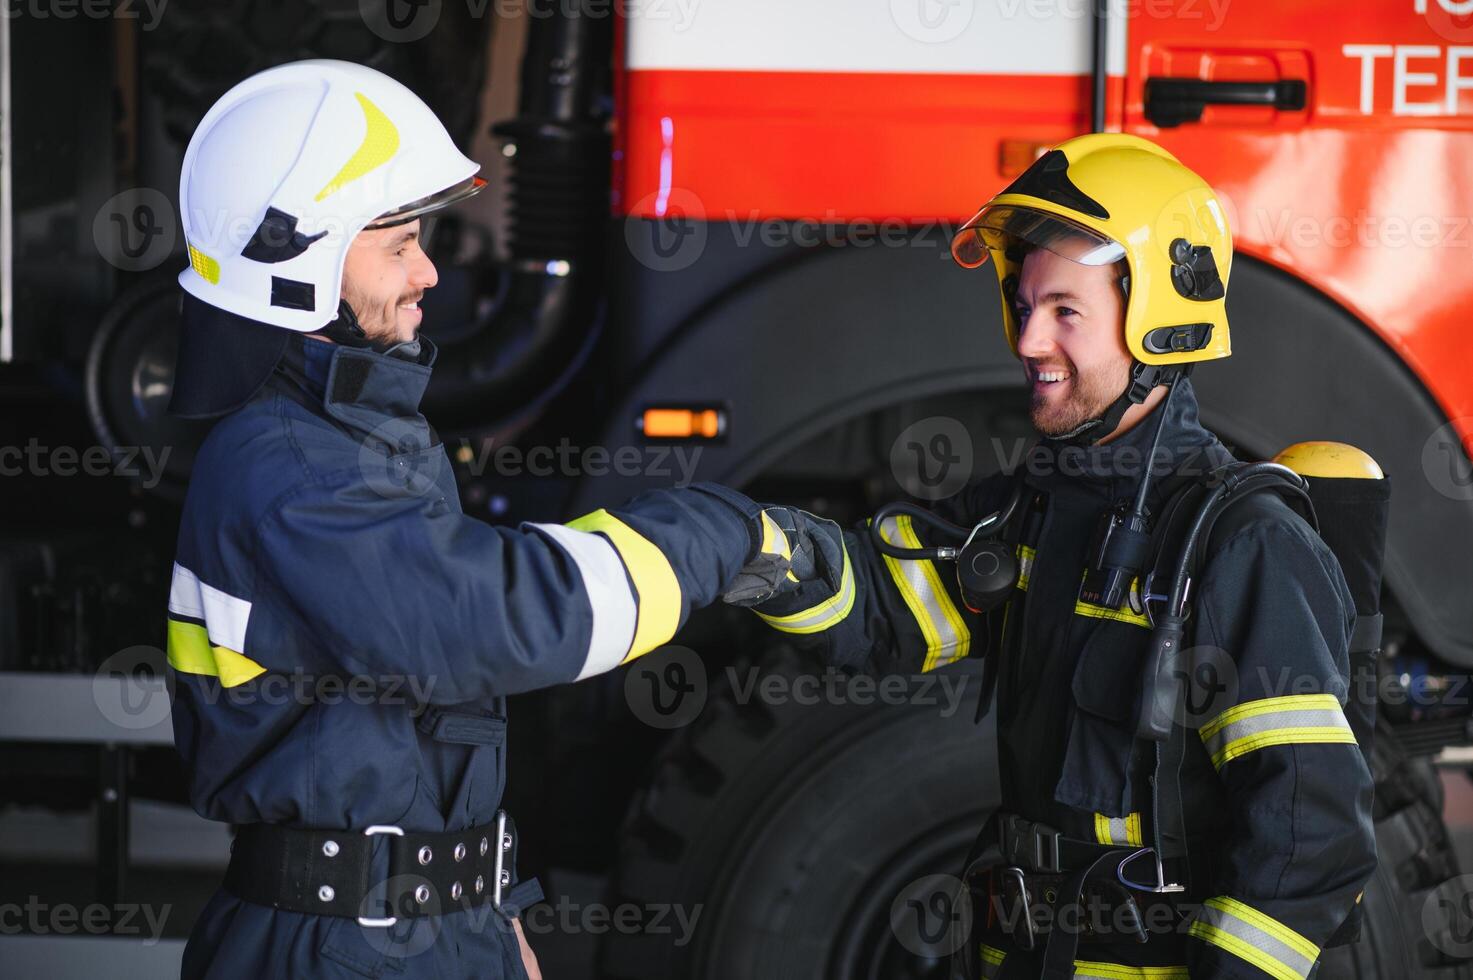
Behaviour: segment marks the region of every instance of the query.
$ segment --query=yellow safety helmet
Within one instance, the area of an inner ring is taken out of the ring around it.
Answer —
[[[965,268],[976,268],[993,258],[1003,293],[1003,319],[1009,344],[1016,356],[1019,330],[1012,303],[1027,242],[1086,265],[1105,265],[1123,260],[1128,266],[1125,344],[1135,359],[1145,365],[1171,365],[1227,357],[1232,352],[1224,299],[1232,260],[1232,239],[1222,205],[1209,185],[1160,146],[1137,136],[1105,133],[1068,139],[1049,151],[981,209],[952,239],[952,257]]]

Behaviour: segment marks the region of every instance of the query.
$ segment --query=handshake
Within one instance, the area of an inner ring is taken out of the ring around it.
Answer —
[[[722,599],[729,604],[746,607],[756,606],[800,589],[804,583],[822,582],[833,592],[840,588],[844,559],[842,531],[836,523],[793,507],[767,506],[762,509],[749,526],[758,548],[722,593]]]

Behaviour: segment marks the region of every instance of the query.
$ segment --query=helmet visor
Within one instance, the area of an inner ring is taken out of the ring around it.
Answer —
[[[436,193],[416,200],[378,217],[366,225],[366,229],[384,228],[406,223],[428,213],[442,209],[466,199],[477,193],[486,185],[487,181],[480,177],[474,176]]]
[[[976,268],[985,263],[990,248],[1006,251],[1022,242],[1046,249],[1074,262],[1090,266],[1108,265],[1125,257],[1125,248],[1118,242],[1071,220],[1032,208],[1008,205],[985,207],[953,237],[952,254],[957,263],[966,268]]]

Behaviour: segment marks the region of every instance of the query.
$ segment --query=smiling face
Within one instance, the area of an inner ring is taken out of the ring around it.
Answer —
[[[344,265],[342,296],[350,305],[367,337],[381,343],[392,344],[413,340],[423,317],[417,303],[426,290],[436,285],[438,279],[435,267],[421,247],[419,239],[420,221],[416,219],[401,225],[363,231],[355,238]]]
[[[1084,266],[1043,248],[1035,248],[1025,256],[1013,302],[1019,328],[1018,349],[1031,391],[1030,415],[1033,426],[1045,437],[1067,436],[1086,422],[1101,415],[1126,388],[1133,360],[1124,342],[1123,326],[1125,310],[1118,265]],[[1126,418],[1117,429],[1116,436],[1127,428]]]

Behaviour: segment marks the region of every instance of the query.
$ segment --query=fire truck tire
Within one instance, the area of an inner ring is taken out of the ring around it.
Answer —
[[[1364,894],[1364,921],[1360,941],[1323,952],[1318,980],[1466,980],[1473,977],[1473,963],[1467,958],[1473,947],[1466,895],[1473,891],[1473,877],[1460,882],[1457,860],[1443,817],[1442,784],[1428,757],[1409,758],[1392,734],[1383,729],[1377,733],[1371,762],[1376,785],[1374,812],[1379,865]]]
[[[965,662],[939,672],[961,692],[950,703],[939,689],[909,688],[910,703],[861,703],[860,689],[837,684],[843,703],[803,704],[771,698],[745,698],[729,682],[715,683],[701,715],[666,744],[625,819],[611,897],[615,910],[632,904],[646,910],[642,930],[609,930],[601,944],[600,965],[605,978],[723,978],[922,975],[886,967],[911,954],[894,943],[888,924],[892,897],[903,887],[930,874],[954,874],[997,796],[979,744],[990,727],[974,723],[981,673]],[[760,675],[778,689],[788,689],[799,676],[833,677],[787,650],[765,657]],[[693,938],[682,935],[680,916],[696,921]],[[662,910],[664,928],[657,932],[650,909]],[[738,667],[739,686],[746,686],[746,664]]]
[[[626,818],[610,897],[615,909],[632,905],[645,910],[642,929],[610,930],[601,944],[600,964],[606,980],[679,977],[707,980],[787,976],[941,976],[896,943],[888,925],[891,899],[908,884],[930,874],[952,874],[995,797],[992,773],[983,769],[985,727],[973,725],[976,689],[970,686],[953,718],[941,719],[936,708],[810,704],[743,699],[730,683],[714,683],[701,715],[666,744]],[[1442,787],[1428,759],[1409,758],[1389,733],[1381,731],[1373,752],[1378,869],[1363,895],[1364,919],[1358,942],[1324,951],[1316,980],[1473,980],[1473,964],[1456,956],[1473,947],[1473,923],[1463,898],[1473,887],[1457,888],[1458,867],[1442,817]],[[779,690],[813,669],[792,652],[781,651],[764,665],[763,676],[780,677]],[[679,923],[694,921],[687,935]]]

